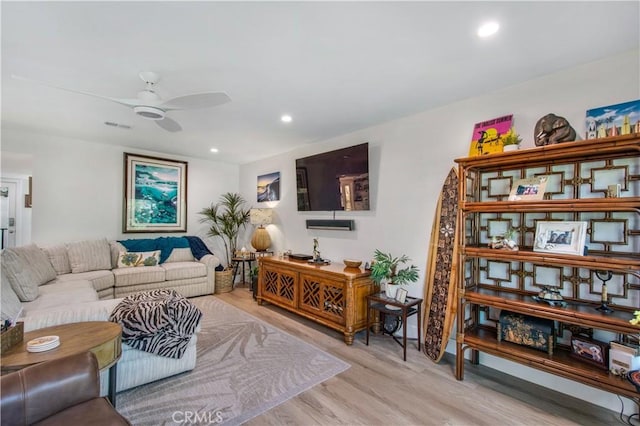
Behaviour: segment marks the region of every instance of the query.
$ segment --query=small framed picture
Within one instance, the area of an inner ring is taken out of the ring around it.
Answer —
[[[516,180],[511,189],[508,199],[510,201],[528,201],[543,200],[546,185],[548,180],[548,176],[538,176],[534,177]]]
[[[404,289],[398,289],[396,295],[396,301],[397,301],[401,303],[405,303],[408,293],[408,291]]]
[[[596,340],[580,335],[571,335],[571,356],[582,361],[595,365],[605,370],[609,369],[608,354],[608,345],[607,343]]]
[[[587,222],[551,221],[538,221],[536,227],[535,240],[533,250],[537,252],[557,253],[560,254],[584,255],[584,248],[586,236]]]

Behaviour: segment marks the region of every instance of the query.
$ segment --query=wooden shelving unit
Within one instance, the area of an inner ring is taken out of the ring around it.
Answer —
[[[471,362],[478,363],[480,351],[640,401],[640,394],[627,380],[569,355],[569,347],[563,344],[569,329],[594,330],[598,333],[605,332],[623,339],[640,334],[640,327],[629,324],[633,311],[640,308],[640,133],[618,137],[561,144],[487,156],[457,159],[460,179],[459,216],[458,308],[457,313],[456,378],[463,380],[467,351],[471,351]],[[490,310],[502,310],[554,321],[554,329],[558,342],[552,354],[526,346],[498,340],[496,328],[497,317],[490,315]],[[583,256],[536,252],[532,250],[537,221],[586,221],[588,254]],[[537,201],[508,201],[508,189],[517,179],[549,175],[544,199]],[[489,249],[487,244],[496,229],[514,228],[518,234],[519,251]],[[616,284],[609,284],[610,304],[615,312],[605,313],[594,309],[600,305],[601,283],[594,275],[597,270],[612,271]],[[555,306],[534,300],[542,285],[554,285],[560,287],[566,306]],[[607,184],[619,183],[622,189],[620,198],[605,198]]]

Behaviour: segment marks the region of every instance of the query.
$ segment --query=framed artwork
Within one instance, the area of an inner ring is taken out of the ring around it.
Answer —
[[[396,301],[400,302],[401,303],[405,303],[408,293],[408,291],[404,289],[398,289],[396,293]]]
[[[469,156],[471,157],[503,152],[502,137],[508,133],[512,126],[513,119],[513,115],[508,115],[481,122],[475,124],[469,151]]]
[[[280,172],[274,172],[272,173],[258,176],[257,181],[257,202],[276,201],[280,200]]]
[[[511,189],[508,199],[510,201],[525,201],[542,200],[544,196],[545,188],[548,180],[548,176],[539,176],[535,177],[516,180]]]
[[[533,250],[539,252],[579,255],[583,255],[586,236],[587,222],[551,221],[538,221],[536,227],[535,240]]]
[[[580,335],[571,335],[571,350],[570,355],[575,358],[580,360],[597,366],[607,371],[609,367],[608,358],[608,344],[604,342],[599,341]]]
[[[634,133],[640,132],[640,99],[628,102],[607,106],[595,108],[586,111],[586,139],[594,139]]]
[[[123,233],[160,232],[186,232],[187,228],[187,162],[160,158],[128,153],[124,153],[124,182]]]

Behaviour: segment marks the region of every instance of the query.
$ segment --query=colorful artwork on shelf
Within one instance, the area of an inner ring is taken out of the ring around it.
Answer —
[[[280,172],[274,172],[267,174],[258,176],[257,181],[257,202],[276,201],[280,200]]]
[[[594,139],[636,133],[640,133],[640,100],[635,100],[627,102],[603,107],[594,108],[586,111],[586,139]]]
[[[513,115],[508,115],[481,122],[475,124],[469,154],[470,157],[479,156],[495,153],[499,153],[503,152],[503,146],[502,139],[510,130],[512,126]]]

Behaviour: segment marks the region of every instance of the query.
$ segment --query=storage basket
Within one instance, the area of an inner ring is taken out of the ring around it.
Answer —
[[[24,330],[24,326],[23,322],[17,322],[15,325],[10,327],[5,331],[0,334],[0,353],[4,353],[10,349],[23,341]]]
[[[219,271],[215,271],[215,294],[230,292],[233,290],[233,269],[227,269],[229,270]]]

